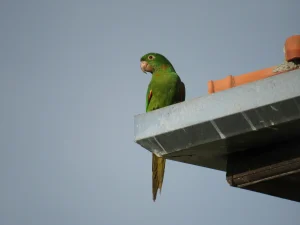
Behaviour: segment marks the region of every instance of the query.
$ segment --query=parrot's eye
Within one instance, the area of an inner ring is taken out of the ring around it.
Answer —
[[[148,58],[149,60],[153,60],[155,57],[153,55],[149,55]]]

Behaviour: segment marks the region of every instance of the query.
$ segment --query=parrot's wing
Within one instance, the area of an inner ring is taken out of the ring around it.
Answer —
[[[165,168],[166,159],[162,158],[164,157],[159,157],[153,153],[152,154],[152,185],[153,199],[155,202],[158,189],[162,190],[163,181]],[[178,76],[176,87],[175,96],[171,97],[173,98],[172,102],[175,103],[181,102],[185,100],[185,86],[183,82],[182,83],[180,79]],[[146,112],[148,111],[148,107],[150,103],[152,96],[152,84],[150,81],[146,95]]]
[[[177,90],[175,98],[175,102],[177,103],[185,101],[186,92],[185,89],[185,84],[179,79],[178,81]]]
[[[152,94],[151,83],[150,83],[147,90],[146,97],[146,113],[148,111],[148,107],[151,99],[152,98]]]

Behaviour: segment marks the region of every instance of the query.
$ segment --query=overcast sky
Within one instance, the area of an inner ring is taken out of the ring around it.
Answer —
[[[239,0],[175,1],[153,0],[149,1],[127,0],[104,0],[92,1],[66,0],[32,1],[2,0],[0,6],[0,103],[1,107],[0,128],[0,225],[164,225],[168,224],[239,225],[261,224],[266,225],[298,225],[300,220],[300,204],[290,201],[252,192],[229,187],[226,181],[224,172],[171,161],[167,161],[166,172],[162,194],[153,204],[151,185],[151,154],[134,142],[134,115],[145,112],[145,93],[151,76],[141,73],[138,61],[143,54],[153,51],[164,54],[172,63],[186,85],[187,93],[186,100],[207,94],[207,80],[220,79],[230,74],[237,75],[275,65],[283,61],[283,44],[288,36],[299,33],[300,0]]]

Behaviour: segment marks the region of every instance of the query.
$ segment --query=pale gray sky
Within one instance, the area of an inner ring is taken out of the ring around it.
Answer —
[[[1,106],[0,129],[0,176],[1,180],[0,197],[0,224],[7,225],[156,225],[164,224],[243,225],[261,224],[266,225],[298,225],[300,220],[300,204],[294,202],[252,192],[229,187],[225,179],[225,173],[191,165],[168,161],[162,194],[153,204],[151,190],[151,154],[133,142],[133,115],[145,112],[145,94],[150,77],[139,70],[139,59],[143,54],[152,51],[161,53],[168,57],[185,83],[187,90],[187,100],[207,94],[207,80],[220,79],[230,74],[237,75],[281,63],[283,59],[283,43],[288,36],[299,33],[300,0],[269,0],[235,1],[231,0],[207,1],[196,0],[174,1],[101,0],[95,1],[72,0],[32,1],[2,0],[0,10],[0,102]]]

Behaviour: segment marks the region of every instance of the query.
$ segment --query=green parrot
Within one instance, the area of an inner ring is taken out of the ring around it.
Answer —
[[[146,95],[146,112],[152,111],[161,108],[184,101],[185,99],[185,86],[176,72],[173,66],[167,58],[160,54],[156,53],[149,53],[141,57],[140,61],[140,65],[141,69],[144,73],[148,72],[152,74],[152,78],[148,86],[148,89]],[[162,186],[163,182],[166,159],[153,153],[152,154],[152,185],[153,201],[155,201],[158,189],[162,190]]]

